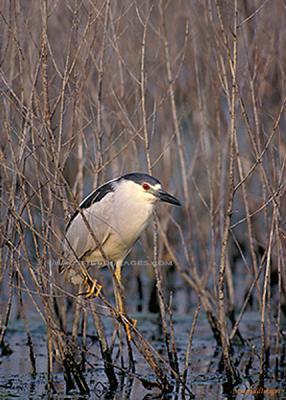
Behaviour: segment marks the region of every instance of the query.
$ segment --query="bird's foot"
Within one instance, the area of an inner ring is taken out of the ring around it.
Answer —
[[[96,280],[93,280],[91,287],[90,285],[88,291],[86,295],[86,298],[89,298],[93,296],[98,297],[101,291],[102,287]]]
[[[87,286],[87,292],[81,293],[79,293],[79,295],[83,295],[87,298],[91,298],[93,296],[98,297],[102,288],[102,285],[99,284],[97,280],[93,279],[88,275],[86,275],[83,282],[84,285]]]

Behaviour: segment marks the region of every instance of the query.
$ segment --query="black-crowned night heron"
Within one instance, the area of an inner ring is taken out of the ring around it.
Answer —
[[[103,266],[109,261],[115,264],[114,276],[118,287],[121,287],[121,271],[122,263],[145,228],[150,220],[155,204],[160,200],[180,207],[180,203],[175,197],[163,190],[159,181],[150,175],[142,173],[129,173],[104,184],[89,194],[81,203],[67,225],[63,260],[59,270],[74,284],[83,284],[87,286],[87,297],[98,294],[101,288],[97,281],[93,279],[83,265],[89,265],[93,263]],[[118,311],[123,313],[123,302],[115,288],[115,295]]]

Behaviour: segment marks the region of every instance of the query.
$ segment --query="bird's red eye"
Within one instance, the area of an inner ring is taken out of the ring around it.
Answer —
[[[149,190],[150,189],[150,185],[147,183],[143,183],[142,186],[144,190]]]

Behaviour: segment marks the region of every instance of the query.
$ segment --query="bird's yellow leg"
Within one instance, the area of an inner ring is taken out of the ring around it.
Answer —
[[[79,294],[84,295],[88,298],[92,297],[93,295],[96,297],[99,295],[102,288],[102,285],[99,284],[97,280],[92,278],[87,271],[84,271],[84,276],[83,285],[86,286],[87,286],[87,292]]]
[[[116,263],[115,272],[114,271],[115,280],[114,284],[115,296],[116,306],[120,316],[126,319],[127,319],[125,309],[125,305],[124,298],[122,292],[123,287],[121,281],[121,263]],[[130,323],[135,327],[136,327],[137,321],[132,319],[128,319],[129,323],[128,322],[123,320],[123,323],[125,328],[128,341],[131,342],[132,337],[131,336],[131,330]]]

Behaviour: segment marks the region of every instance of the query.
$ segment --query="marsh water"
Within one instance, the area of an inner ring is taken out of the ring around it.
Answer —
[[[11,351],[1,357],[0,362],[0,399],[40,399],[44,398],[59,399],[131,399],[135,400],[163,398],[176,399],[184,398],[181,389],[174,386],[174,392],[168,395],[162,395],[157,389],[144,387],[137,377],[119,373],[119,387],[116,393],[110,393],[104,372],[99,350],[98,341],[92,319],[88,320],[87,349],[85,361],[85,377],[92,392],[87,396],[80,395],[76,390],[65,394],[65,382],[63,373],[60,369],[55,371],[53,375],[54,391],[48,389],[46,333],[45,326],[37,312],[31,312],[28,321],[34,353],[36,357],[36,371],[32,370],[30,350],[23,320],[15,314],[9,325],[5,340]],[[238,341],[234,343],[232,356],[239,372],[241,381],[235,388],[230,388],[226,383],[226,378],[221,369],[221,353],[215,341],[208,322],[203,312],[199,313],[197,324],[193,338],[188,375],[188,385],[196,399],[219,399],[226,398],[251,399],[258,398],[273,399],[286,397],[285,378],[285,346],[280,356],[271,358],[262,389],[259,380],[260,320],[259,312],[254,310],[247,310],[240,325],[240,331],[245,341],[243,345]],[[137,320],[137,326],[140,331],[160,353],[164,354],[164,343],[158,314],[143,312],[133,312],[132,317]],[[191,325],[195,307],[190,307],[190,313],[181,313],[179,306],[173,316],[178,359],[183,368]],[[136,367],[136,372],[151,381],[154,378],[139,353],[135,351]],[[104,321],[108,339],[111,338],[114,328],[113,322],[109,317]],[[271,345],[275,348],[276,334],[275,325],[271,337]],[[115,355],[118,349],[115,345],[113,351]],[[188,392],[184,396],[188,399]],[[79,336],[79,349],[81,344]]]
[[[195,338],[194,336],[189,375],[189,383],[195,398],[202,399],[211,398],[254,398],[253,385],[258,384],[259,366],[257,354],[259,350],[259,319],[255,312],[248,312],[245,316],[243,325],[247,333],[248,345],[241,347],[237,345],[234,350],[234,356],[240,372],[242,381],[240,385],[235,388],[233,395],[225,386],[225,378],[219,367],[220,353],[212,336],[207,321],[203,318],[199,318]],[[64,398],[77,399],[85,397],[76,393],[65,394],[65,382],[62,372],[55,373],[54,382],[57,393],[48,392],[46,371],[47,365],[47,357],[44,325],[35,314],[30,320],[31,333],[33,338],[33,343],[37,355],[36,362],[37,373],[32,375],[29,349],[22,320],[16,320],[10,328],[7,337],[12,354],[1,357],[0,392],[0,397],[4,399],[23,398],[39,399],[44,398]],[[91,389],[91,394],[85,398],[95,399],[102,398],[133,399],[162,398],[160,394],[144,388],[138,379],[122,376],[121,386],[116,394],[109,394],[107,382],[99,356],[96,338],[89,336],[88,341],[89,356],[88,360],[93,366],[86,365],[86,371],[85,375]],[[276,363],[273,359],[267,373],[264,389],[265,398],[282,398],[286,396],[286,389],[283,383],[285,376],[277,376]],[[157,350],[162,349],[163,345],[157,317],[151,314],[136,315],[138,322],[138,327],[145,336],[150,338]],[[179,360],[184,360],[191,320],[189,315],[175,315],[174,320],[177,341]],[[136,370],[143,375],[149,374],[144,363],[137,354]],[[174,393],[168,397],[171,399],[180,398],[180,393],[176,393],[174,388]],[[110,330],[113,329],[110,323]]]

